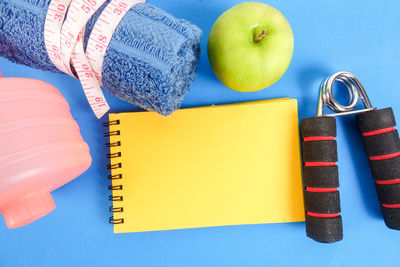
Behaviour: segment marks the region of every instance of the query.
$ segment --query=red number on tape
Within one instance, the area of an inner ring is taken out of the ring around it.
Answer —
[[[126,9],[127,8],[127,4],[123,2],[120,2],[119,5],[121,8]]]
[[[98,44],[97,43],[95,47],[97,51],[98,49],[101,53],[103,50],[103,46],[102,46]]]
[[[86,72],[85,75],[87,78],[92,78],[93,76],[93,74],[89,72]]]
[[[57,7],[58,10],[62,12],[63,11],[65,10],[65,6],[61,4],[60,3]]]
[[[90,8],[90,7],[86,5],[82,5],[81,9],[86,13],[89,13],[91,9]]]
[[[122,14],[122,10],[118,8],[115,8],[113,12],[117,14],[117,15],[121,15]]]
[[[54,20],[60,21],[61,23],[63,16],[61,14],[55,13],[54,16]]]
[[[99,41],[104,42],[102,43],[106,43],[107,39],[107,37],[103,35],[99,35],[98,37]]]
[[[67,40],[65,40],[65,44],[69,49],[71,46],[71,42]]]

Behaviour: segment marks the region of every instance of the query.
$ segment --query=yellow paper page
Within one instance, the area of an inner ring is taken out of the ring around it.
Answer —
[[[113,196],[123,196],[123,201],[114,201],[114,207],[124,207],[123,212],[114,213],[114,219],[123,218],[125,223],[115,225],[113,231],[117,233],[231,225],[304,221],[304,215],[298,126],[297,101],[292,99],[263,101],[179,110],[167,118],[152,112],[109,114],[110,121],[120,119],[120,125],[111,125],[110,130],[119,130],[121,135],[110,137],[111,142],[121,141],[121,147],[111,147],[111,153],[121,152],[121,157],[111,159],[112,164],[121,162],[121,168],[112,170],[113,175],[122,173],[122,179],[113,180],[113,186],[123,185],[122,190],[113,190]]]

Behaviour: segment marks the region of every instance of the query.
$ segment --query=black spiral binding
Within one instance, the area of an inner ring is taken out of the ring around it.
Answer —
[[[123,195],[115,195],[111,194],[109,197],[109,200],[112,201],[113,205],[109,207],[109,211],[113,213],[124,213],[124,208],[120,206],[116,207],[114,205],[115,202],[123,202]],[[109,219],[109,224],[124,224],[124,218],[115,218],[112,215]],[[118,163],[112,164],[111,163],[107,165],[107,169],[111,171],[113,169],[118,169],[122,167],[122,163]],[[107,187],[111,192],[115,191],[122,190],[124,185],[111,185]],[[106,143],[106,148],[117,147],[121,147],[121,141],[112,142]],[[104,134],[105,137],[116,136],[120,136],[120,131],[118,130],[116,131],[109,131]],[[115,180],[122,179],[122,173],[118,174],[109,174],[108,177],[109,180]],[[103,127],[108,127],[112,125],[119,125],[121,121],[117,120],[113,120],[115,121],[111,121],[103,123]],[[121,152],[114,153],[107,153],[107,158],[111,159],[112,158],[117,158],[122,156]]]

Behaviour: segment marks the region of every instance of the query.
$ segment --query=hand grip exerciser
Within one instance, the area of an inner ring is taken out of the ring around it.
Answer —
[[[316,117],[301,120],[301,128],[304,181],[305,187],[306,229],[307,236],[319,242],[328,243],[339,241],[343,238],[342,219],[340,212],[340,198],[338,189],[339,183],[338,175],[336,134],[336,121],[334,116],[341,116],[355,114],[362,136],[363,142],[378,195],[385,224],[391,229],[400,230],[400,141],[398,131],[394,128],[396,124],[392,108],[377,109],[373,108],[364,88],[358,79],[352,74],[348,72],[338,72],[327,78],[321,83],[318,108]],[[344,83],[349,93],[349,102],[347,106],[340,105],[332,95],[332,88],[335,81]],[[363,101],[365,108],[361,110],[354,110],[360,97]],[[336,114],[323,115],[324,103]]]

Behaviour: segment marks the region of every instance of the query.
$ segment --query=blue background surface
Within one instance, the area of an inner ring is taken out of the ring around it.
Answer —
[[[55,85],[69,102],[74,116],[81,128],[82,135],[90,146],[93,163],[89,170],[73,181],[52,193],[57,207],[51,214],[25,227],[11,230],[0,219],[0,266],[224,266],[398,266],[400,258],[400,232],[387,229],[380,214],[378,201],[359,133],[353,117],[338,119],[338,132],[340,187],[344,233],[343,241],[329,245],[317,243],[305,236],[305,223],[296,223],[235,226],[124,234],[113,234],[109,223],[107,178],[103,128],[90,111],[78,81],[66,75],[45,72],[18,65],[0,58],[0,70],[6,77],[27,77],[39,79]],[[400,108],[398,102],[400,95],[398,80],[400,76],[400,2],[395,0],[377,1],[350,1],[346,0],[326,1],[308,0],[304,1],[272,0],[267,2],[283,12],[291,24],[295,39],[295,49],[291,65],[281,80],[267,89],[253,93],[241,93],[232,91],[223,86],[214,76],[208,62],[206,50],[207,37],[213,23],[222,12],[240,1],[232,0],[147,0],[152,4],[164,9],[175,16],[184,18],[199,26],[203,31],[202,52],[198,75],[190,93],[184,98],[183,107],[264,99],[288,96],[299,100],[299,112],[301,119],[315,115],[318,85],[324,77],[340,70],[347,70],[357,75],[364,85],[374,105],[381,108],[389,106],[393,107],[396,117],[400,119]],[[106,94],[113,112],[138,110],[133,106]]]

